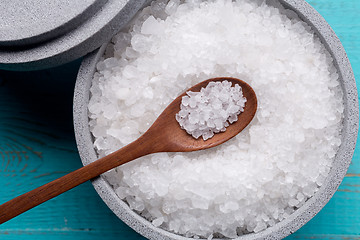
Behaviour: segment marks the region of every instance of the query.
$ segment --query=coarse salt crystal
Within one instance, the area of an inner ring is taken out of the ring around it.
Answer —
[[[210,82],[206,87],[201,89],[200,92],[187,92],[187,96],[183,96],[180,107],[180,112],[175,116],[181,127],[186,130],[188,134],[192,135],[196,139],[201,136],[205,140],[209,139],[216,133],[225,131],[226,126],[227,127],[238,119],[237,115],[244,111],[244,107],[247,99],[243,96],[241,87],[236,83],[234,87],[231,87],[231,82],[224,80],[225,81]]]

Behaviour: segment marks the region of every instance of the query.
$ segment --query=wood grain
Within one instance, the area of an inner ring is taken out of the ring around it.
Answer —
[[[26,192],[61,176],[80,167],[81,163],[78,156],[72,128],[72,100],[73,88],[79,61],[54,69],[28,73],[17,73],[0,71],[0,182],[2,186],[0,193],[0,203],[4,202],[13,196]],[[0,240],[74,240],[125,240],[132,239],[137,240],[144,239],[123,223],[107,208],[89,182],[84,184],[12,220],[0,226]],[[302,228],[286,239],[317,239],[322,240],[339,239],[360,240],[360,190],[358,186],[360,182],[360,148],[358,144],[348,173],[338,191],[321,212]],[[343,44],[352,64],[358,86],[360,86],[360,24],[359,20],[360,6],[360,0],[307,0],[311,5],[322,14],[336,32]]]

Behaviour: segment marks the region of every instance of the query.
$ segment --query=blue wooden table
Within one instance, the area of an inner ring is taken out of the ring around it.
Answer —
[[[73,62],[57,68],[42,71],[26,72],[16,72],[0,71],[0,184],[0,203],[3,202],[72,171],[82,166],[77,152],[72,123],[72,104],[73,90],[76,76],[81,60]],[[88,182],[0,226],[0,240],[11,240],[28,239],[32,240],[65,239],[89,240],[102,238],[103,240],[144,239],[124,224],[106,207],[89,182]],[[332,199],[318,215],[302,228],[287,239],[360,239],[360,144],[358,144],[352,163],[342,184]],[[321,13],[334,29],[342,42],[348,54],[354,70],[358,86],[360,86],[360,0],[309,0],[310,4]]]

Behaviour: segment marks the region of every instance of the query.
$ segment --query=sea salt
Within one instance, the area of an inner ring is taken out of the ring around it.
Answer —
[[[206,140],[213,137],[215,133],[224,132],[229,125],[237,121],[239,114],[244,111],[246,100],[242,93],[242,89],[237,83],[233,88],[231,82],[225,80],[221,82],[210,82],[206,87],[201,89],[200,92],[194,92],[190,91],[185,94],[188,96],[183,96],[180,106],[180,110],[176,115],[176,119],[181,127],[187,131],[187,133],[197,139],[201,137]]]
[[[241,79],[250,84],[257,94],[258,110],[250,125],[230,141],[215,148],[193,153],[160,153],[138,159],[108,172],[104,176],[113,187],[116,194],[127,203],[129,207],[158,227],[187,237],[216,238],[234,238],[243,234],[262,231],[286,218],[303,205],[324,184],[341,141],[343,110],[342,94],[336,69],[329,54],[309,26],[298,19],[293,11],[268,6],[264,1],[253,0],[167,1],[157,0],[139,13],[125,30],[114,37],[105,54],[98,64],[93,78],[89,106],[90,129],[94,137],[94,145],[100,158],[135,140],[145,132],[170,102],[185,90],[205,79],[217,77],[233,77]],[[192,106],[197,103],[185,99]],[[221,110],[221,102],[216,106]]]

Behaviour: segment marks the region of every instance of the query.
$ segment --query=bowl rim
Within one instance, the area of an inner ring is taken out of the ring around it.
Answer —
[[[341,85],[344,93],[344,117],[342,133],[342,142],[333,162],[333,165],[326,179],[326,181],[315,194],[301,207],[284,220],[265,230],[258,233],[253,233],[237,237],[238,240],[268,239],[278,239],[283,238],[295,232],[312,218],[324,207],[334,194],[341,183],[346,173],[352,159],[355,148],[358,133],[359,123],[359,109],[358,96],[355,79],[351,65],[346,53],[339,39],[329,25],[321,15],[304,0],[272,0],[275,4],[279,3],[286,8],[294,11],[299,15],[300,19],[306,22],[310,25],[334,59],[334,64],[338,71]],[[105,50],[107,44],[103,44],[102,47],[96,50],[85,57],[80,68],[75,86],[73,111],[75,135],[80,156],[83,164],[87,165],[98,158],[93,147],[92,137],[88,125],[88,114],[87,107],[89,99],[89,89],[91,85],[91,80],[94,73],[96,64],[102,56]],[[136,231],[148,239],[157,239],[186,240],[191,239],[167,231],[154,226],[148,221],[130,209],[129,206],[116,195],[113,189],[104,178],[101,176],[91,181],[94,187],[102,199],[108,206],[119,218]]]

